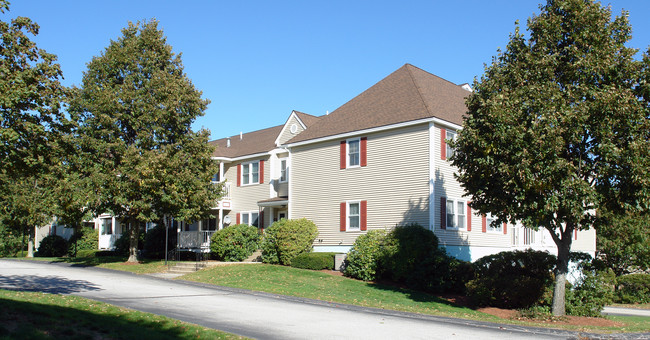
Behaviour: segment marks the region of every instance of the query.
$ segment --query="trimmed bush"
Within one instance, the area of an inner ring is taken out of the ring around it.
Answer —
[[[86,249],[82,249],[77,251],[76,257],[80,258],[99,257],[98,254],[100,252],[98,249],[90,250]]]
[[[218,231],[212,235],[210,246],[212,253],[216,255],[219,260],[228,261],[242,261],[254,253],[258,247],[259,237],[258,228],[245,224],[236,224],[238,225],[229,226]]]
[[[155,259],[161,259],[165,257],[165,241],[166,237],[165,228],[162,223],[147,231],[144,237],[143,253],[146,258]],[[170,228],[168,234],[168,250],[172,250],[176,247],[177,239],[177,232],[176,228]]]
[[[292,259],[291,264],[292,267],[304,269],[317,270],[329,269],[332,270],[334,269],[334,259],[336,253],[332,252],[315,252],[310,253],[304,253],[299,255]]]
[[[616,278],[617,288],[615,298],[616,302],[629,304],[638,303],[650,303],[650,274],[645,274],[642,273],[638,274],[632,274],[621,276]]]
[[[79,256],[79,252],[83,250],[97,250],[99,243],[99,231],[93,228],[89,227],[82,227],[81,229],[77,230],[68,242],[68,255],[73,256]]]
[[[317,226],[305,218],[294,220],[288,220],[284,219],[274,222],[270,227],[266,229],[261,243],[262,255],[262,259],[263,263],[290,265],[292,259],[302,253],[310,252],[314,241],[318,234]]]
[[[371,230],[357,238],[353,246],[349,252],[346,259],[343,264],[343,272],[345,276],[365,281],[369,281],[376,280],[379,266],[379,262],[382,255],[382,249],[384,241],[386,237],[386,231],[382,230]]]
[[[522,251],[510,251],[484,257],[474,262],[474,269],[476,273],[476,279],[472,280],[467,283],[468,296],[479,306],[490,306],[504,308],[527,308],[532,306],[542,298],[546,287],[550,285],[553,281],[552,271],[556,262],[556,257],[545,252],[530,250]]]
[[[438,240],[434,233],[416,224],[395,227],[389,233],[379,230],[371,231],[358,237],[355,243],[350,251],[344,264],[344,275],[366,281],[384,279],[404,284],[409,288],[434,293],[442,293],[449,292],[462,293],[465,289],[465,282],[474,277],[473,269],[470,263],[459,260],[447,255],[445,251],[438,247]]]
[[[63,256],[67,254],[68,246],[66,240],[60,236],[56,235],[49,235],[44,238],[40,243],[37,253],[35,255],[39,257],[59,257]]]

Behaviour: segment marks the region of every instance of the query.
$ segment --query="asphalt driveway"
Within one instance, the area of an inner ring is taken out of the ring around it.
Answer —
[[[249,337],[263,339],[471,339],[537,339],[580,338],[579,334],[574,332],[513,326],[382,310],[335,304],[318,301],[209,285],[179,280],[173,280],[91,267],[80,267],[68,264],[2,259],[0,263],[0,288],[76,295],[142,311],[153,313]]]

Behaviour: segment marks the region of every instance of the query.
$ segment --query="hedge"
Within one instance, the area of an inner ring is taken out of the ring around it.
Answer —
[[[337,253],[331,252],[317,252],[315,253],[304,253],[299,255],[292,259],[291,264],[292,267],[313,270],[334,269],[335,255]]]

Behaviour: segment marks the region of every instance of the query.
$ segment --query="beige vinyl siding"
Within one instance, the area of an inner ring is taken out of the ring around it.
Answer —
[[[252,158],[225,165],[225,178],[231,185],[231,192],[232,210],[226,211],[224,215],[230,216],[233,225],[236,223],[236,213],[243,212],[258,211],[259,209],[257,202],[269,198],[270,164],[268,157],[263,158]],[[246,162],[264,160],[264,178],[262,184],[257,184],[237,186],[237,165]],[[265,225],[268,225],[270,216],[267,212],[264,218]]]
[[[511,225],[506,228],[507,234],[491,232],[482,233],[482,216],[478,215],[476,211],[472,210],[471,223],[471,232],[466,229],[441,229],[441,204],[440,206],[441,197],[445,197],[448,199],[461,200],[466,202],[471,201],[471,197],[465,197],[465,191],[453,176],[458,169],[451,165],[447,155],[447,160],[441,160],[441,126],[436,126],[432,129],[434,173],[434,193],[435,201],[432,206],[434,211],[433,227],[434,233],[438,236],[441,245],[464,246],[462,245],[489,247],[510,247],[511,243],[511,237],[510,233]]]
[[[350,200],[367,200],[367,230],[389,228],[399,224],[415,222],[425,226],[429,225],[428,214],[429,173],[428,158],[428,124],[421,125],[358,136],[367,138],[367,166],[340,170],[340,139],[292,148],[292,165],[290,177],[291,193],[291,218],[305,217],[313,221],[319,228],[319,235],[315,245],[352,245],[357,236],[365,232],[340,232],[340,203]]]
[[[279,144],[283,144],[305,130],[294,114],[292,114],[287,122],[283,128],[278,139]],[[296,132],[294,133],[291,132],[291,127],[294,123],[297,128]]]

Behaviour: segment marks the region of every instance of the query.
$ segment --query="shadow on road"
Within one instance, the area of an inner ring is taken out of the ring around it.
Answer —
[[[68,294],[86,291],[93,291],[100,290],[100,287],[88,281],[80,280],[72,280],[52,275],[43,277],[30,275],[15,275],[13,276],[0,276],[0,289],[23,291],[42,292],[54,294]]]

